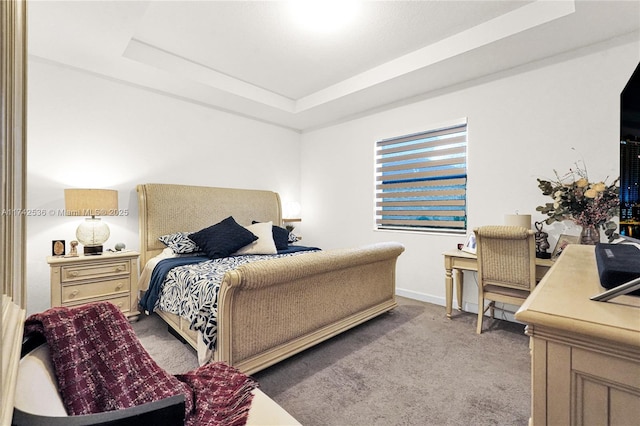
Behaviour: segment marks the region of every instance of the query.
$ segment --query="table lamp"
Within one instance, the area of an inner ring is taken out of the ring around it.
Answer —
[[[101,189],[65,189],[65,205],[66,215],[71,216],[91,216],[79,225],[76,231],[76,238],[83,246],[83,253],[86,255],[98,255],[102,253],[103,249],[103,243],[107,241],[110,235],[109,227],[100,219],[95,216],[110,216],[117,214],[118,206],[118,198],[116,190]]]
[[[282,220],[285,227],[290,233],[296,228],[291,222],[301,222],[300,214],[301,208],[300,203],[293,201],[289,201],[284,204],[283,209],[283,218]]]

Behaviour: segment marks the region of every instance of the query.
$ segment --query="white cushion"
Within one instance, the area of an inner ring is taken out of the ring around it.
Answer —
[[[301,424],[285,410],[259,389],[255,389],[251,392],[254,395],[248,415],[246,426],[262,426],[266,425],[297,426]]]
[[[57,388],[57,381],[55,377],[54,369],[50,359],[49,349],[47,345],[43,344],[26,355],[20,360],[17,380],[14,406],[24,412],[52,417],[64,417],[68,416]]]
[[[273,226],[272,222],[261,222],[244,227],[259,238],[251,243],[243,247],[233,254],[239,255],[254,254],[276,254],[277,252],[276,246],[273,238],[272,227]]]

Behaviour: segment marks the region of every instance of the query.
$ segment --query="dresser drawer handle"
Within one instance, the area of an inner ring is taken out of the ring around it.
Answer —
[[[121,265],[115,268],[116,272],[120,272],[125,271],[126,268],[123,266]]]
[[[122,289],[124,284],[120,282],[120,283],[117,284],[115,288],[116,292],[117,291]]]
[[[69,298],[75,298],[79,293],[79,291],[77,290],[72,291],[69,295]]]
[[[77,271],[70,271],[68,274],[68,276],[72,277],[76,277],[79,276],[79,272]]]
[[[123,302],[120,302],[116,305],[120,308],[123,308],[124,304]]]

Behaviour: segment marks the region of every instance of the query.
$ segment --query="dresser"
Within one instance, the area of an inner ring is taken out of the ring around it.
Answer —
[[[59,257],[51,256],[47,258],[51,274],[51,306],[73,306],[98,301],[109,301],[117,305],[130,320],[136,320],[139,314],[138,307],[138,263],[139,253],[132,251],[125,252],[105,252],[100,255],[69,257]]]
[[[516,319],[527,324],[526,332],[530,337],[532,373],[532,413],[530,425],[624,425],[639,424],[640,414],[640,296],[620,296],[607,302],[590,301],[590,297],[605,290],[600,285],[596,263],[594,246],[569,245],[516,314]]]

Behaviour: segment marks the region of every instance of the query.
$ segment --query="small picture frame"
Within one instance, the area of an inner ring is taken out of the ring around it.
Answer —
[[[579,244],[579,236],[569,235],[565,234],[561,234],[559,237],[552,254],[551,259],[556,260],[560,256],[562,252],[566,247],[567,245],[572,244]]]
[[[53,240],[51,250],[52,256],[64,256],[66,251],[66,249],[65,240]]]
[[[472,233],[468,234],[467,238],[464,244],[461,249],[461,250],[469,253],[476,254],[476,240],[475,235],[472,231]]]

